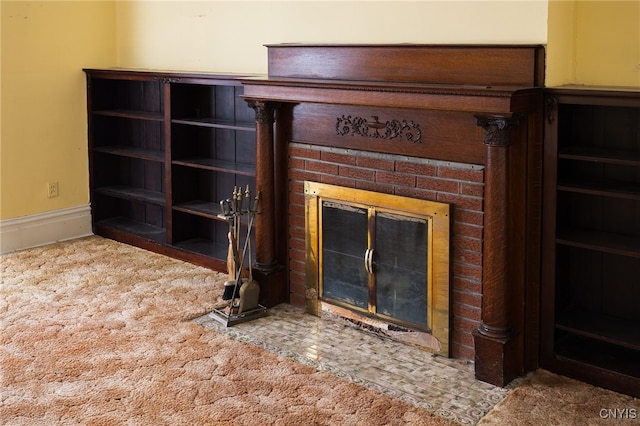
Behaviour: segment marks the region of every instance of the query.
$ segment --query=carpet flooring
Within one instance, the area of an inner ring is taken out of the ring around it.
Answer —
[[[512,425],[525,426],[554,425],[563,426],[618,425],[640,425],[640,400],[608,390],[586,384],[582,382],[554,374],[545,370],[538,370],[535,374],[531,374],[514,389],[483,418],[477,424],[481,426],[497,426]]]
[[[209,312],[220,301],[225,275],[98,237],[91,237],[2,255],[0,301],[0,425],[383,425],[450,425],[449,421],[403,402],[205,328],[189,320]]]
[[[206,328],[193,321],[219,305],[226,275],[95,236],[7,254],[0,256],[0,424],[5,425],[431,425],[451,425],[455,423],[397,399]],[[640,424],[640,401],[541,370],[518,383],[478,424],[483,425],[587,425]]]

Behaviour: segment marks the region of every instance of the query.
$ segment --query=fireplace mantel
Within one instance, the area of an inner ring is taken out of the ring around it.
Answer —
[[[409,191],[403,182],[381,181],[399,170],[362,169],[376,176],[375,182],[349,174],[349,154],[362,152],[380,156],[382,162],[418,159],[425,164],[463,164],[483,170],[480,194],[471,199],[480,203],[479,223],[473,227],[481,233],[481,257],[475,261],[481,270],[476,279],[456,278],[456,271],[468,266],[462,257],[453,264],[453,305],[472,309],[474,304],[461,298],[474,295],[466,289],[456,289],[456,282],[477,284],[479,318],[471,331],[467,329],[474,320],[461,314],[452,321],[452,330],[460,335],[460,346],[472,349],[477,378],[501,386],[537,366],[541,164],[544,49],[538,46],[339,45],[269,45],[269,76],[243,79],[245,98],[256,111],[257,133],[257,189],[261,191],[263,211],[256,224],[256,261],[267,292],[292,303],[304,303],[304,291],[297,283],[304,274],[296,258],[300,212],[300,177],[308,173],[323,181],[364,187],[378,184],[381,192]],[[393,179],[415,180],[417,197],[450,199],[454,212],[467,213],[465,183],[451,181],[460,186],[461,197],[436,194],[424,183],[431,179],[417,172],[400,174]],[[326,150],[309,160],[296,163],[290,147],[292,143]],[[465,223],[457,225],[454,218],[452,241],[456,252],[456,232],[464,242]],[[294,167],[304,167],[305,161],[317,168],[294,173]],[[335,163],[322,161],[332,156],[341,158]]]

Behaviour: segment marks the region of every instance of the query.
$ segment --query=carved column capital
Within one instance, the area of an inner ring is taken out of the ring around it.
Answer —
[[[493,116],[475,115],[476,119],[476,124],[484,129],[484,142],[486,145],[497,146],[508,146],[511,142],[511,129],[519,125],[519,118],[516,116]]]
[[[247,100],[248,106],[255,110],[255,119],[256,123],[261,124],[274,124],[274,110],[278,108],[278,103],[265,101],[255,100]]]

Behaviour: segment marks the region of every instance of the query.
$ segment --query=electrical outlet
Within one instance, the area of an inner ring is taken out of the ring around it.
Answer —
[[[59,195],[59,191],[58,182],[51,182],[47,184],[47,192],[48,198],[51,198],[56,197]]]

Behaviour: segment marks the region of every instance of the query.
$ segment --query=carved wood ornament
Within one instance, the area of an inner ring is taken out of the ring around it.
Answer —
[[[422,143],[422,132],[419,125],[411,121],[394,119],[384,122],[380,122],[378,116],[372,116],[373,121],[369,122],[366,118],[349,116],[338,117],[336,121],[336,134],[340,136],[347,136],[347,135],[389,140],[403,137],[409,142],[418,143]]]

